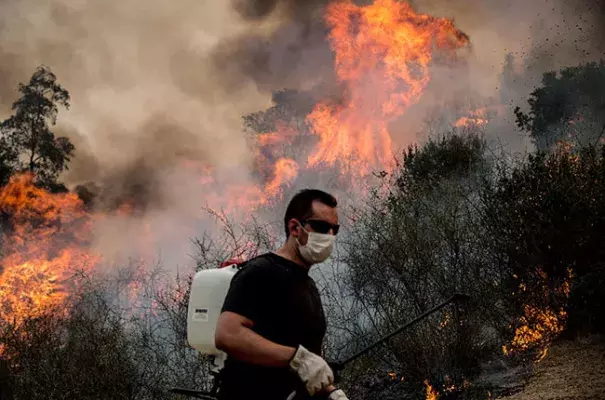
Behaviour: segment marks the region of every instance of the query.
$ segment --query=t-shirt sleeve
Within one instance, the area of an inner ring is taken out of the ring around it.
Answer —
[[[245,317],[253,321],[257,321],[262,312],[268,305],[272,287],[271,282],[273,278],[266,267],[251,265],[246,266],[233,277],[221,311],[228,311],[236,313]]]

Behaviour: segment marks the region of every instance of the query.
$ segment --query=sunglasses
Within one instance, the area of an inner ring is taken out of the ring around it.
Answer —
[[[337,235],[340,225],[338,224],[332,224],[328,222],[323,220],[311,219],[301,220],[301,225],[309,224],[309,225],[315,232],[323,234],[328,234],[332,230],[334,235]]]

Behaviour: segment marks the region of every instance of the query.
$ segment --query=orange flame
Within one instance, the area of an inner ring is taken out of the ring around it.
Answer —
[[[506,356],[514,351],[525,351],[544,342],[548,342],[562,332],[564,327],[564,322],[566,318],[566,313],[563,309],[558,312],[548,309],[539,309],[532,306],[526,305],[523,307],[525,315],[520,318],[521,327],[516,328],[514,337],[510,346],[503,346],[503,351]],[[542,344],[547,346],[547,343]]]
[[[269,178],[263,183],[250,185],[248,181],[234,182],[224,186],[218,184],[218,180],[211,174],[204,175],[203,179],[200,182],[207,190],[205,194],[205,201],[208,208],[217,214],[224,214],[241,220],[245,220],[250,216],[252,211],[261,206],[269,204],[274,201],[278,200],[283,194],[283,188],[288,186],[298,175],[299,168],[297,163],[293,160],[285,158],[279,158],[273,166]]]
[[[327,7],[325,19],[331,30],[329,37],[335,56],[335,71],[345,90],[344,99],[341,104],[319,103],[308,117],[308,121],[320,139],[319,146],[307,161],[311,167],[324,163],[330,165],[344,161],[343,167],[352,171],[367,172],[368,167],[377,166],[384,169],[391,163],[392,153],[388,123],[403,114],[409,106],[417,101],[430,80],[429,69],[435,48],[452,55],[454,51],[468,44],[468,37],[455,28],[451,20],[416,13],[408,3],[391,0],[376,0],[372,5],[358,6],[347,0],[333,3]]]
[[[426,387],[426,400],[437,400],[439,396],[438,397],[438,392],[431,386],[428,380],[425,380],[424,383]]]
[[[19,327],[24,320],[37,317],[56,308],[62,303],[67,295],[69,287],[75,283],[73,279],[75,272],[90,269],[98,259],[87,248],[87,242],[90,238],[89,232],[90,222],[81,202],[75,194],[51,194],[33,185],[33,175],[26,174],[12,177],[7,186],[0,190],[0,209],[8,225],[3,223],[1,268],[0,272],[0,326],[10,324],[14,327]]]
[[[474,117],[470,116],[472,117],[462,117],[455,122],[454,126],[458,128],[462,127],[477,126],[482,126],[487,125],[488,121],[488,120],[484,118]]]
[[[275,168],[274,176],[272,180],[266,184],[265,189],[265,194],[270,197],[275,197],[278,193],[279,190],[282,185],[286,184],[295,178],[298,174],[298,166],[296,162],[292,160],[282,158],[277,161]]]
[[[490,121],[490,119],[497,115],[499,116],[503,116],[505,112],[505,108],[501,105],[492,105],[469,111],[466,116],[460,117],[453,125],[457,128],[468,127],[476,126],[483,127],[487,125]]]
[[[536,347],[539,351],[536,362],[540,361],[546,356],[549,344],[564,330],[567,314],[564,308],[554,309],[550,307],[545,307],[541,308],[526,304],[523,307],[524,314],[519,319],[513,340],[509,345],[502,346],[503,354],[508,355],[515,353],[523,352]],[[565,300],[569,297],[570,291],[570,282],[573,277],[573,271],[568,268],[568,276],[555,290],[556,295]],[[539,274],[543,282],[542,295],[548,297],[550,289],[546,282],[548,278],[544,272],[540,269]],[[521,293],[527,291],[527,286],[521,281],[518,286]]]
[[[262,147],[271,145],[282,144],[287,140],[287,136],[280,130],[279,132],[273,132],[260,134],[257,136],[257,140],[260,146]]]

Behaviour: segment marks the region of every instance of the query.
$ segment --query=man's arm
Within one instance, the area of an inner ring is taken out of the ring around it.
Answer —
[[[297,372],[310,395],[320,392],[328,396],[337,389],[331,384],[333,380],[332,371],[323,359],[300,346],[296,348],[280,345],[264,338],[250,329],[253,325],[251,320],[233,312],[225,311],[219,317],[215,334],[215,346],[232,357],[248,363],[270,367],[291,367]]]
[[[266,339],[252,331],[253,322],[247,318],[233,312],[226,311],[221,313],[218,319],[215,335],[215,345],[219,350],[223,351],[236,359],[253,364],[270,367],[287,367],[289,362],[294,355],[297,349],[292,347],[283,346]]]
[[[215,334],[215,344],[218,349],[224,351],[229,356],[244,362],[261,366],[289,368],[296,372],[303,383],[308,393],[312,395],[324,389],[333,382],[333,374],[328,364],[320,356],[316,355],[299,345],[295,348],[281,345],[273,342],[259,335],[252,330],[255,320],[262,318],[261,311],[275,306],[280,301],[278,288],[282,286],[279,281],[280,271],[262,266],[249,265],[235,275],[232,280],[219,317]],[[281,323],[277,320],[273,323]]]

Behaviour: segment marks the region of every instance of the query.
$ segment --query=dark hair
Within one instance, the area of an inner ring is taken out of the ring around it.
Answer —
[[[284,219],[284,225],[286,237],[289,237],[289,233],[288,224],[290,219],[294,218],[300,221],[312,216],[312,205],[314,201],[318,201],[332,208],[336,207],[338,203],[335,197],[328,193],[317,189],[303,189],[296,194],[291,200],[287,207]]]

